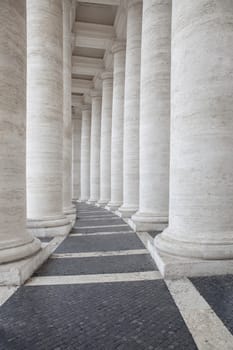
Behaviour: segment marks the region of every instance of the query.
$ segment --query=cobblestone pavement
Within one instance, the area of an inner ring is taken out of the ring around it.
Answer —
[[[137,234],[132,231],[120,218],[101,208],[79,203],[77,205],[78,219],[72,232],[61,244],[50,258],[34,275],[29,282],[20,288],[0,307],[0,350],[166,350],[229,350],[233,349],[232,333],[233,329],[233,276],[225,276],[206,278],[187,279],[175,281],[164,281],[145,247]]]

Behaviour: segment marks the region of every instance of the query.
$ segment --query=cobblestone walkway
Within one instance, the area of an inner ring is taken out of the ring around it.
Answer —
[[[229,350],[233,349],[233,277],[198,278],[190,280],[164,281],[144,245],[144,237],[133,232],[126,223],[115,215],[103,209],[85,204],[77,204],[78,219],[72,232],[60,245],[49,259],[24,286],[20,287],[0,308],[0,350],[160,350],[195,350]]]

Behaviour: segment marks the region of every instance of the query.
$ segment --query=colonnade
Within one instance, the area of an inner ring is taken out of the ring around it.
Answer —
[[[71,114],[71,45],[70,0],[45,1],[27,0],[27,44],[26,39],[26,0],[17,0],[17,4],[6,1],[0,3],[0,72],[1,76],[0,95],[0,224],[0,262],[15,260],[31,255],[40,249],[40,242],[33,237],[68,234],[76,217],[72,200],[79,200],[105,207],[123,217],[138,231],[160,231],[154,242],[154,248],[159,254],[214,261],[225,261],[233,258],[233,103],[233,49],[231,44],[233,39],[233,2],[228,0],[163,0],[128,0],[126,41],[116,38],[112,45],[113,69],[106,69],[101,75],[102,89],[95,88],[89,92],[90,102],[80,97],[80,108],[74,107]],[[27,65],[27,121],[26,116],[26,61]]]
[[[102,109],[100,160],[100,197],[95,199],[96,204],[101,203],[125,219],[137,231],[158,231],[154,243],[154,250],[162,256],[183,257],[194,259],[223,261],[220,270],[224,272],[224,259],[233,259],[233,174],[232,147],[233,140],[232,85],[233,60],[231,44],[233,33],[233,3],[227,0],[211,1],[199,0],[194,2],[183,0],[147,1],[129,0],[126,42],[115,42],[112,47],[113,57],[113,83],[112,114],[109,106],[108,114]],[[103,103],[105,104],[106,88],[108,88],[108,100],[109,104],[112,88],[112,83],[107,87],[103,79]],[[111,174],[109,169],[111,152]],[[109,128],[110,117],[112,122]]]

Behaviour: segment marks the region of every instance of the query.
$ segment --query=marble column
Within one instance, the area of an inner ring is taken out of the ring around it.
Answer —
[[[90,197],[90,146],[91,124],[91,106],[89,105],[83,105],[82,108],[82,117],[81,140],[81,156],[80,187],[81,195],[80,200],[84,202],[88,201]]]
[[[204,263],[201,270],[206,273],[215,260],[233,259],[233,164],[232,160],[233,144],[233,50],[233,2],[228,0],[198,0],[190,2],[185,0],[173,0],[171,95],[172,100],[171,123],[171,146],[169,227],[160,235],[156,237],[155,244],[158,250],[173,255],[212,260],[208,264]],[[218,268],[224,273],[224,262],[218,261]],[[219,273],[216,268],[213,273]]]
[[[80,109],[80,108],[73,107],[73,111],[72,124],[73,124],[72,131],[72,160],[73,158],[72,165],[72,175],[73,191],[72,198],[74,202],[78,201],[80,197],[80,166],[81,144],[81,133],[82,117],[82,113]]]
[[[113,74],[113,94],[112,117],[112,129],[111,152],[111,200],[108,204],[108,208],[114,211],[118,209],[123,203],[123,140],[124,106],[124,96],[125,74],[125,57],[126,45],[124,41],[116,41],[113,45],[112,50],[114,63]]]
[[[26,120],[26,0],[18,0],[17,2],[1,1],[0,6],[0,84],[0,264],[17,260],[27,257],[37,252],[40,248],[40,241],[30,235],[26,230]]]
[[[100,151],[101,129],[101,115],[102,95],[101,91],[97,90],[92,90],[91,93],[92,108],[91,125],[91,142],[90,165],[90,196],[89,203],[94,204],[99,201],[100,195]]]
[[[170,76],[171,54],[171,18],[172,0],[152,0],[143,2],[142,41],[141,68],[140,112],[140,173],[139,210],[132,218],[136,231],[163,230],[168,224],[169,181],[169,158],[170,136]]]
[[[102,74],[102,101],[101,124],[101,137],[100,160],[100,199],[98,203],[99,206],[104,207],[110,201],[111,193],[111,136],[112,114],[112,108],[113,86],[113,73],[108,71],[107,71]]]
[[[62,0],[63,4],[63,209],[65,214],[70,220],[73,225],[75,223],[76,215],[76,209],[72,202],[72,109],[71,96],[72,98],[71,89],[71,68],[72,64],[71,35],[71,10],[72,0]]]
[[[63,117],[62,50],[62,4],[61,0],[27,0],[27,52],[28,56],[27,75],[27,186],[28,212],[28,227],[29,231],[38,236],[48,236],[63,235],[69,232],[71,227],[70,222],[63,214],[63,195],[62,191],[63,173],[62,161],[63,153],[62,145],[63,133]]]
[[[137,211],[139,204],[139,125],[140,103],[140,76],[141,54],[141,41],[142,19],[142,0],[128,0],[128,7],[127,33],[126,56],[125,79],[125,93],[124,116],[124,136],[123,151],[124,155],[123,160],[123,205],[118,209],[122,217],[128,218]]]

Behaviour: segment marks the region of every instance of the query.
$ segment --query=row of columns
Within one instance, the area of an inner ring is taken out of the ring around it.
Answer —
[[[118,209],[122,216],[131,217],[137,228],[149,222],[151,228],[160,229],[169,226],[154,240],[157,249],[168,254],[208,259],[229,259],[233,257],[233,171],[232,160],[233,108],[232,101],[233,81],[232,77],[233,67],[233,3],[228,0],[197,0],[193,2],[185,0],[153,0],[145,2],[138,0],[129,0],[128,9],[124,95],[124,115],[117,134],[113,127],[112,112],[116,113],[113,101],[117,97],[122,104],[122,90],[116,88],[114,80],[117,75],[117,53],[114,53],[114,73],[104,72],[103,79],[100,150],[99,155],[91,155],[91,140],[93,136],[91,125],[93,113],[89,105],[83,106],[81,140],[81,200],[91,200],[90,185],[91,162],[100,156],[100,185],[98,197],[99,206],[116,201],[111,195],[112,178],[117,173],[113,160],[112,151],[116,153],[116,140],[120,141],[123,134],[123,145],[120,149],[118,162],[123,158],[123,174],[123,190],[117,199],[117,208],[122,199],[123,203]],[[65,6],[70,6],[70,0],[41,1],[27,0],[27,42],[26,37],[26,0],[16,2],[2,1],[0,7],[0,72],[1,76],[0,93],[0,223],[0,262],[7,262],[29,256],[40,249],[40,242],[32,236],[64,234],[71,230],[73,210],[71,202],[71,150],[70,138],[71,132],[70,111],[63,105],[65,84],[69,85],[70,76],[65,72],[64,57],[69,60],[63,50],[70,49],[70,43],[63,45],[64,28],[69,26],[65,20]],[[26,62],[27,66],[27,122],[26,117]],[[94,175],[91,181],[98,183],[98,174]],[[64,157],[67,165],[65,177],[63,166]],[[26,230],[26,201],[28,221]],[[27,157],[27,183],[26,178],[26,153]]]
[[[233,257],[233,219],[232,215],[233,199],[232,131],[233,127],[232,108],[232,75],[233,67],[231,42],[233,34],[233,4],[227,0],[210,1],[200,0],[191,3],[185,0],[155,0],[144,2],[137,0],[128,0],[127,38],[125,50],[124,43],[115,42],[112,49],[114,59],[113,82],[109,72],[103,74],[103,88],[101,122],[101,146],[94,149],[100,156],[100,178],[99,195],[90,200],[117,212],[122,216],[129,219],[137,231],[165,230],[155,238],[155,246],[159,251],[174,255],[208,259],[227,259]],[[92,139],[96,126],[94,122],[88,137]],[[93,158],[88,159],[92,166]]]
[[[0,6],[0,130],[0,263],[4,263],[30,256],[39,251],[41,247],[40,241],[34,237],[64,235],[70,231],[75,219],[75,210],[72,204],[72,183],[71,179],[72,157],[71,82],[71,25],[70,21],[71,7],[71,0],[57,0],[53,1],[43,0],[26,0],[8,1],[2,0]]]

